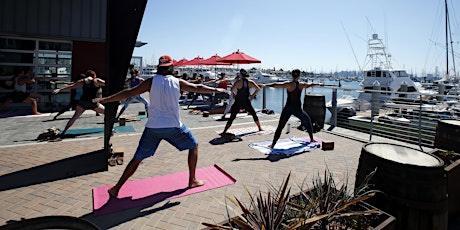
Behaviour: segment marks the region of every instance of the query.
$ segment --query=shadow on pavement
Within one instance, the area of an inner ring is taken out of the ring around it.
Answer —
[[[214,138],[213,140],[209,141],[210,144],[215,145],[221,145],[227,143],[234,142],[238,142],[243,140],[240,138],[236,138],[232,140],[226,138],[220,137],[218,138]]]
[[[98,230],[99,228],[93,224],[88,221],[79,218],[68,216],[45,216],[41,217],[27,219],[22,219],[18,221],[10,221],[10,223],[1,227],[5,230],[32,229],[77,229],[94,230]]]
[[[172,202],[168,201],[160,207],[152,208],[155,204],[149,204],[129,209],[109,214],[98,216],[94,216],[94,213],[89,213],[81,217],[80,218],[90,222],[95,225],[101,229],[108,229],[130,221],[137,218],[150,215],[150,214],[176,206],[180,204],[180,202]]]
[[[234,161],[232,162],[243,161],[248,161],[263,160],[267,160],[271,162],[276,162],[280,160],[285,159],[298,155],[303,154],[304,153],[297,153],[295,154],[271,154],[266,156],[268,157],[260,158],[247,158],[245,159],[241,158],[237,158],[231,161]]]
[[[16,188],[54,181],[58,180],[65,179],[108,170],[107,159],[104,150],[98,150],[92,152],[49,163],[31,168],[23,170],[0,176],[0,191],[3,191]]]

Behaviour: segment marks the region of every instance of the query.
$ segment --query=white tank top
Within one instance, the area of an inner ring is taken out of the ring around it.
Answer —
[[[27,90],[27,85],[24,83],[23,85],[19,85],[19,82],[18,81],[20,77],[15,77],[15,79],[14,90],[20,92],[24,92],[24,94]]]
[[[162,128],[181,127],[182,124],[180,120],[180,108],[179,104],[180,92],[180,87],[179,80],[175,77],[171,75],[166,76],[158,74],[152,77],[152,83],[149,95],[150,101],[150,105],[148,111],[148,120],[145,127],[152,128]]]

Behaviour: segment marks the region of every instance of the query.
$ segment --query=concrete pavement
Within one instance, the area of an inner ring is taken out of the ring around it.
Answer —
[[[101,229],[203,229],[202,222],[215,223],[226,220],[226,207],[217,201],[225,202],[225,196],[236,197],[244,202],[249,200],[244,187],[251,192],[266,191],[268,183],[278,187],[290,172],[292,194],[299,191],[298,185],[310,185],[313,176],[323,173],[328,167],[339,182],[348,180],[349,186],[353,188],[361,147],[368,137],[362,134],[336,128],[331,132],[322,131],[314,135],[320,139],[335,141],[335,148],[331,151],[318,150],[291,156],[275,156],[262,154],[247,146],[251,142],[271,140],[274,134],[245,136],[241,141],[228,142],[219,137],[216,131],[223,130],[225,121],[217,121],[210,117],[189,114],[188,110],[182,110],[182,122],[188,126],[199,141],[199,168],[217,164],[237,180],[235,184],[158,203],[100,216],[94,216],[92,206],[92,188],[115,183],[118,179],[136,149],[145,120],[136,121],[125,123],[136,128],[136,133],[115,133],[111,140],[113,147],[125,147],[125,164],[109,167],[102,163],[103,133],[84,135],[57,142],[38,142],[34,140],[42,130],[51,126],[63,128],[72,113],[63,114],[63,120],[51,121],[51,116],[1,118],[3,134],[0,139],[0,204],[0,226],[10,222],[42,216],[59,215],[78,217],[91,222]],[[130,180],[148,178],[187,170],[187,151],[180,152],[164,141],[160,146],[155,156],[144,161]],[[103,116],[97,117],[92,111],[84,114],[82,118],[76,121],[73,128],[103,127]],[[281,138],[294,136],[304,137],[309,135],[295,128],[301,123],[297,119],[291,118],[291,133],[287,134],[283,133]],[[277,126],[278,115],[268,115],[259,113],[263,127]],[[255,126],[251,116],[236,119],[231,129]],[[130,105],[125,114],[135,114],[142,109],[143,104],[138,103]]]

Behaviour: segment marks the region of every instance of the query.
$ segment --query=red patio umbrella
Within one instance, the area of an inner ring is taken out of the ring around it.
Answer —
[[[235,64],[246,64],[257,63],[261,63],[261,61],[246,54],[237,50],[237,51],[224,57],[215,61],[220,62]]]
[[[174,66],[183,66],[183,63],[188,61],[188,59],[184,58],[174,63]]]
[[[201,65],[201,63],[200,63],[203,59],[204,58],[198,56],[190,60],[183,63],[181,64],[184,66],[188,66]]]
[[[221,62],[217,62],[218,59],[221,59],[221,57],[216,54],[217,55],[214,55],[207,59],[205,59],[201,61],[201,65],[231,65],[231,63]]]

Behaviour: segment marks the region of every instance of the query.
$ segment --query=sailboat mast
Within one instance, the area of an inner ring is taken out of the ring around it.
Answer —
[[[447,0],[445,0],[445,30],[446,48],[446,77],[450,76],[449,75],[449,51],[448,34],[448,13]]]

